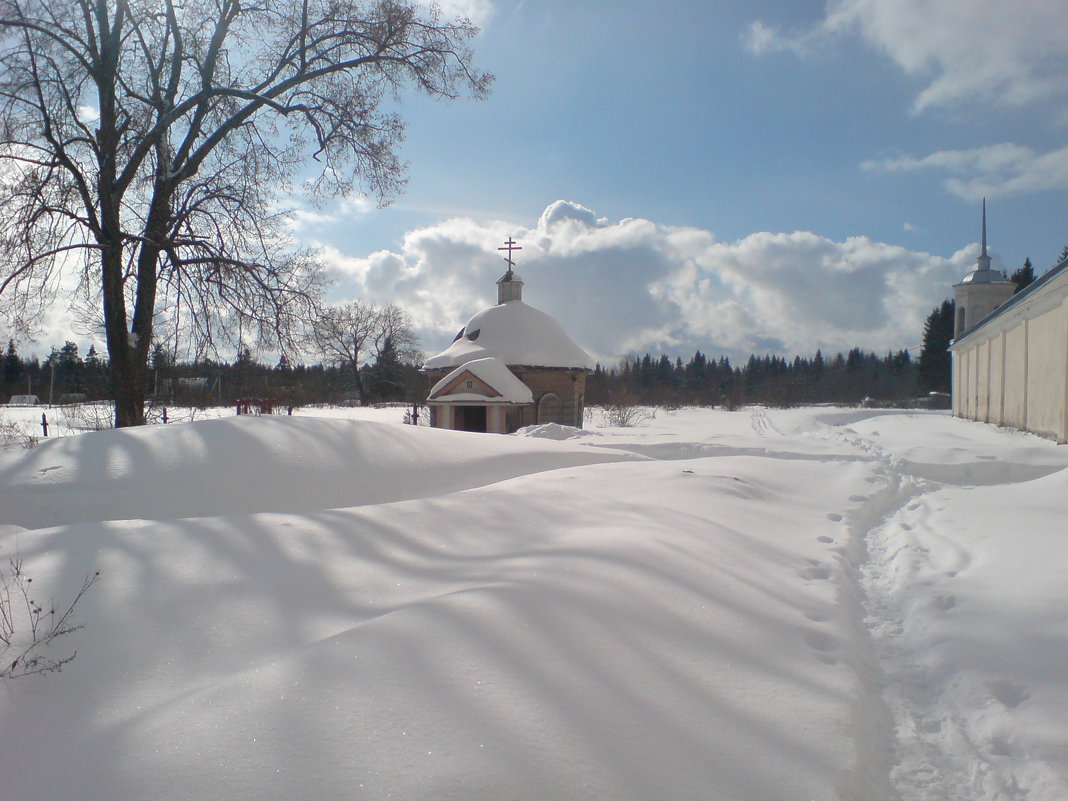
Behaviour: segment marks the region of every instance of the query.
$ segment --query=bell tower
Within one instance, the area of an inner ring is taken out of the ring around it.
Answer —
[[[954,285],[956,316],[954,328],[954,339],[958,339],[1011,297],[1015,290],[1015,285],[1000,272],[990,268],[991,260],[987,252],[986,210],[984,197],[982,204],[982,221],[981,252],[977,260],[976,269],[971,272],[958,284]]]

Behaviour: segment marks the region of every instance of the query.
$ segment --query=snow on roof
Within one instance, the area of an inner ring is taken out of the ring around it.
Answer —
[[[967,274],[960,283],[965,284],[994,283],[1009,283],[1009,281],[1002,272],[992,269],[976,269]]]
[[[497,358],[487,357],[464,363],[453,370],[436,383],[429,394],[429,400],[434,401],[448,400],[455,402],[472,401],[488,404],[529,404],[534,402],[531,389],[524,384]],[[469,373],[498,392],[500,396],[491,398],[476,392],[453,392],[438,398],[437,396],[464,373]]]
[[[471,318],[459,336],[447,349],[425,361],[424,369],[450,368],[487,357],[494,357],[507,365],[593,369],[594,362],[568,335],[554,318],[520,300],[513,300],[481,310]]]

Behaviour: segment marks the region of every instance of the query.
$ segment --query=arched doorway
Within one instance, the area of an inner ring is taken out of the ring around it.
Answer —
[[[543,395],[539,401],[538,406],[538,423],[563,423],[563,405],[561,400],[556,393],[549,392]]]

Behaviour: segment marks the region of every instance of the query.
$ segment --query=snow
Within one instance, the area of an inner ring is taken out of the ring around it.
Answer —
[[[441,400],[438,395],[465,372],[484,382],[500,394],[496,397],[491,398],[475,392],[468,393],[456,392],[449,393],[446,398],[453,401],[472,401],[488,405],[496,403],[521,404],[534,403],[531,389],[524,384],[497,358],[487,357],[468,362],[448,373],[431,388],[429,395],[430,400]]]
[[[488,357],[495,357],[507,365],[569,368],[594,369],[595,363],[568,335],[554,318],[520,300],[512,300],[481,310],[470,319],[459,337],[445,350],[427,360],[423,369],[453,368],[473,360]]]
[[[55,644],[78,655],[60,675],[0,684],[0,798],[105,801],[201,799],[781,799],[1059,801],[1068,796],[1068,536],[1068,449],[1034,437],[932,413],[823,408],[773,410],[755,407],[732,413],[705,409],[662,410],[635,428],[537,426],[515,437],[443,431],[369,419],[374,410],[322,410],[321,416],[239,417],[70,436],[0,453],[0,559],[19,551],[39,587],[68,598],[93,569],[102,576],[77,609],[84,628]]]

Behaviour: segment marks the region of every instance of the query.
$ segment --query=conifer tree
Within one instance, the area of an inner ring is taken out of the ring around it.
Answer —
[[[1034,270],[1029,258],[1026,258],[1023,266],[1012,273],[1010,279],[1015,285],[1014,294],[1020,292],[1035,280]]]
[[[951,360],[948,349],[953,337],[955,310],[955,302],[947,299],[932,311],[926,320],[923,335],[923,342],[918,367],[920,388],[926,391],[949,392],[951,380]]]

